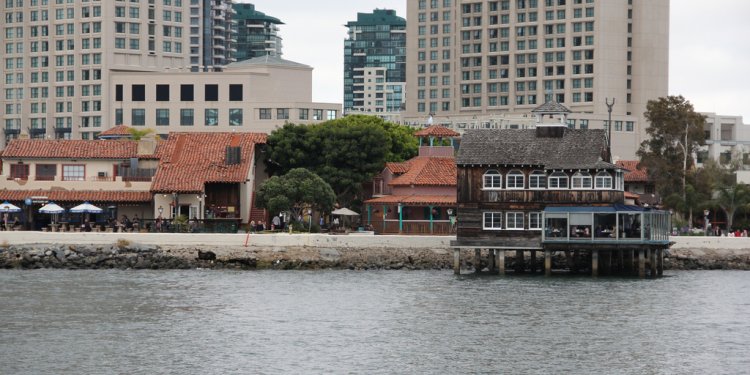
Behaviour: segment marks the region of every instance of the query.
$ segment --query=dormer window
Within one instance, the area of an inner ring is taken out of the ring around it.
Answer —
[[[518,170],[512,170],[506,175],[507,185],[507,189],[524,189],[524,175],[522,171]]]
[[[612,189],[612,177],[608,172],[602,171],[598,173],[597,174],[595,178],[595,188],[598,189]]]
[[[483,176],[483,189],[502,189],[502,176],[499,171],[495,170],[488,170]]]
[[[572,180],[572,189],[592,189],[592,176],[587,172],[578,172],[573,175]]]
[[[545,172],[537,170],[532,172],[529,179],[529,189],[546,189],[547,185],[547,177]]]
[[[548,180],[550,189],[568,189],[568,176],[563,172],[554,172],[549,176]]]

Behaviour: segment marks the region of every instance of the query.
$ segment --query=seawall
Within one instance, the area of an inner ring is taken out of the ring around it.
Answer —
[[[326,268],[349,269],[447,269],[452,268],[452,251],[449,244],[455,237],[449,236],[398,236],[299,234],[255,234],[248,237],[244,234],[185,234],[0,232],[0,268],[62,268],[77,269],[100,268],[171,269],[210,268],[265,269],[315,269]],[[674,244],[665,262],[666,269],[731,269],[750,270],[750,238],[708,237],[673,237]],[[462,255],[462,268],[472,268],[473,251],[466,249]],[[198,252],[213,252],[214,259],[199,259]],[[510,262],[513,252],[508,252]]]

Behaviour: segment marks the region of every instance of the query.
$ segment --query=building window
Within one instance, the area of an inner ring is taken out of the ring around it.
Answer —
[[[55,164],[36,164],[35,168],[36,172],[35,180],[40,181],[53,181],[56,175],[57,165]]]
[[[190,84],[182,84],[180,88],[180,92],[181,96],[180,100],[183,101],[194,101],[194,85]]]
[[[529,189],[546,189],[547,185],[547,177],[545,172],[541,171],[533,171],[530,176],[529,185]]]
[[[229,109],[229,125],[232,126],[242,126],[243,122],[243,110],[239,108],[232,108],[234,109]]]
[[[190,108],[186,109],[181,109],[180,112],[180,125],[183,126],[193,126],[194,124],[194,109]]]
[[[217,101],[219,100],[218,89],[218,85],[214,84],[206,84],[205,87],[205,101]]]
[[[115,100],[119,102],[123,101],[123,86],[122,84],[118,84],[115,88]]]
[[[243,85],[241,84],[230,84],[229,87],[229,100],[232,101],[242,101],[243,99]]]
[[[132,85],[131,90],[131,100],[134,101],[145,101],[145,85]]]
[[[596,175],[595,180],[595,188],[598,189],[612,189],[612,178],[610,174],[604,171],[601,171]]]
[[[308,120],[309,118],[309,109],[299,109],[299,120]]]
[[[327,110],[327,120],[335,120],[337,116],[337,111],[335,110]]]
[[[29,164],[11,164],[10,169],[10,175],[11,179],[27,180],[29,175]]]
[[[272,119],[272,113],[270,108],[260,108],[259,111],[259,119],[264,120],[268,120]]]
[[[496,170],[488,170],[483,176],[483,189],[502,189],[502,177],[500,173]]]
[[[524,230],[524,212],[507,212],[506,215],[506,229],[511,230]]]
[[[277,114],[276,118],[280,120],[285,120],[289,119],[289,109],[287,108],[278,108],[277,110]]]
[[[568,189],[568,176],[563,172],[554,172],[549,176],[548,180],[550,189]]]
[[[539,212],[533,212],[529,213],[529,229],[534,230],[541,230],[542,228],[541,224],[542,218],[542,214]]]
[[[502,212],[483,212],[483,230],[498,230],[502,229]]]
[[[159,101],[168,101],[170,100],[169,89],[169,85],[157,84],[156,87],[156,100]]]
[[[507,189],[524,189],[524,173],[519,170],[511,170],[507,175],[506,180],[507,178]]]
[[[206,108],[205,111],[205,120],[204,125],[207,126],[218,126],[219,117],[219,113],[218,109],[212,108]]]
[[[145,124],[145,109],[132,109],[131,112],[131,124],[134,126],[144,126]]]
[[[85,181],[85,165],[63,165],[63,181]]]
[[[156,125],[159,126],[168,126],[169,124],[169,109],[156,109]]]
[[[115,109],[115,125],[123,125],[123,109],[119,108]]]
[[[592,178],[590,174],[586,172],[578,172],[573,175],[572,180],[572,189],[592,189]]]

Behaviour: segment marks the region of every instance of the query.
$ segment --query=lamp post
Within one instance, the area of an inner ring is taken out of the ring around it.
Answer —
[[[709,219],[708,219],[710,212],[707,208],[703,211],[704,215],[704,231],[705,235],[708,235],[708,231]]]
[[[609,160],[609,162],[612,162],[611,140],[612,136],[612,109],[615,104],[615,97],[610,104],[608,98],[605,98],[605,103],[608,109],[608,120],[607,133],[608,131],[607,140],[607,145],[608,149],[607,149]]]
[[[178,194],[175,192],[173,192],[172,195],[172,200],[173,208],[172,217],[170,218],[174,219],[177,217],[178,213]]]
[[[309,222],[308,233],[311,233],[312,221],[312,209],[308,209]]]
[[[162,206],[159,206],[158,209],[159,216],[161,217],[164,209],[163,208]]]

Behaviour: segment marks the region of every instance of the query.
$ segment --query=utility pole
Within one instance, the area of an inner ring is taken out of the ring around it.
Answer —
[[[612,130],[612,109],[615,104],[616,100],[615,98],[612,99],[612,103],[609,103],[609,99],[605,97],[605,103],[608,108],[608,124],[607,145],[607,149],[609,161],[610,163],[613,161],[611,148]]]

